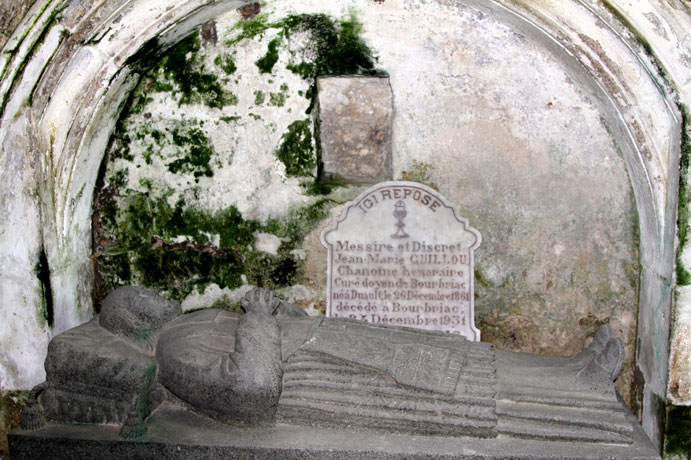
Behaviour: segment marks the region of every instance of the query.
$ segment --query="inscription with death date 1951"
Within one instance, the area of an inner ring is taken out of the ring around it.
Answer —
[[[372,187],[348,205],[337,223],[322,233],[322,241],[329,251],[327,297],[327,316],[358,319],[381,324],[415,327],[461,334],[471,340],[479,340],[479,332],[474,325],[473,290],[473,252],[480,242],[480,234],[468,226],[467,220],[458,216],[454,208],[438,193],[421,184],[409,182],[386,182]]]

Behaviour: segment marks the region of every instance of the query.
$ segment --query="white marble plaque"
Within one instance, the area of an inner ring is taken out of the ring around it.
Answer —
[[[473,279],[474,251],[482,241],[480,233],[468,225],[467,219],[459,216],[454,206],[437,192],[424,185],[412,182],[394,181],[380,183],[370,188],[349,204],[334,226],[325,229],[320,237],[328,252],[327,301],[327,316],[352,318],[381,324],[414,327],[460,334],[473,341],[480,341],[480,332],[474,325]]]

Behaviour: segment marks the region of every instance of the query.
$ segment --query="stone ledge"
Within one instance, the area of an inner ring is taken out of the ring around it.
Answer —
[[[228,427],[201,416],[166,408],[155,412],[148,422],[149,430],[144,439],[133,441],[119,439],[117,426],[70,425],[50,423],[40,430],[31,432],[16,430],[9,435],[11,460],[60,459],[102,460],[119,459],[137,460],[164,459],[188,460],[243,459],[287,459],[362,460],[366,459],[407,460],[465,459],[502,460],[546,460],[555,459],[622,460],[627,459],[646,460],[661,459],[633,417],[629,417],[635,431],[633,444],[628,446],[587,443],[541,442],[501,437],[494,439],[455,438],[400,435],[328,429],[281,424],[265,429]]]

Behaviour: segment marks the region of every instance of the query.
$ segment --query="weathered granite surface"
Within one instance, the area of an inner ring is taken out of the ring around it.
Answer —
[[[391,142],[393,115],[393,96],[388,77],[374,77],[338,76],[317,78],[318,104],[318,122],[321,146],[322,179],[341,181],[352,183],[374,183],[392,178]]]
[[[254,289],[243,300],[244,315],[211,308],[180,316],[161,326],[150,319],[149,347],[132,346],[134,339],[123,334],[132,327],[105,330],[95,320],[54,338],[47,358],[48,380],[33,390],[23,414],[22,426],[10,439],[13,458],[145,458],[183,455],[179,458],[656,458],[625,406],[618,400],[612,383],[623,361],[623,344],[604,325],[591,344],[576,356],[565,358],[496,351],[488,344],[473,342],[455,334],[378,325],[348,319],[300,316],[295,307],[279,300],[268,289]],[[135,323],[134,314],[159,319],[162,304],[174,312],[177,304],[168,304],[153,291],[132,287],[116,290],[107,301],[119,317]]]

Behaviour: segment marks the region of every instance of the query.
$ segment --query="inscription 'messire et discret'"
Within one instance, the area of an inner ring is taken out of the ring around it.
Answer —
[[[322,232],[322,241],[329,251],[327,297],[327,316],[353,318],[381,324],[415,327],[461,334],[470,340],[479,341],[481,336],[474,323],[473,284],[473,252],[482,241],[479,232],[469,226],[466,219],[459,217],[454,207],[437,192],[421,184],[410,182],[395,181],[376,184],[348,205],[336,224]]]

